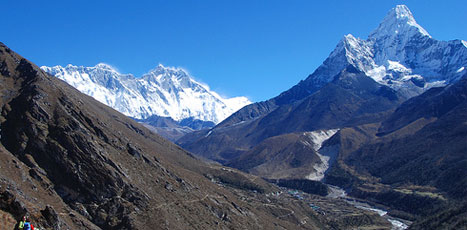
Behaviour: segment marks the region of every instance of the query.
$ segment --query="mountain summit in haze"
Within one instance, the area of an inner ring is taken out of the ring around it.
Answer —
[[[168,117],[176,121],[181,121],[185,119],[194,119],[211,122],[217,124],[225,118],[244,106],[251,103],[246,97],[224,98],[204,85],[196,81],[182,68],[165,67],[161,64],[141,77],[136,77],[130,74],[122,74],[109,65],[101,63],[93,67],[74,66],[70,64],[64,67],[60,66],[48,67],[42,65],[41,69],[65,81],[82,92],[130,117],[138,119],[146,119],[154,115],[161,117]]]

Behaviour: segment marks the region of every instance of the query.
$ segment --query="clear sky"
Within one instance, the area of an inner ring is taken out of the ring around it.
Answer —
[[[418,0],[407,1],[393,0],[324,1],[320,0],[194,0],[110,1],[92,0],[70,1],[4,0],[0,6],[0,41],[38,65],[73,65],[93,66],[101,62],[114,66],[122,73],[131,73],[138,77],[160,64],[186,68],[197,80],[209,85],[211,89],[225,96],[247,96],[253,101],[265,100],[278,95],[307,77],[323,62],[344,35],[350,33],[357,37],[366,38],[371,31],[376,28],[389,10],[398,4],[405,4],[410,8],[418,23],[437,40],[467,39],[467,9],[465,0],[446,0],[442,1]]]

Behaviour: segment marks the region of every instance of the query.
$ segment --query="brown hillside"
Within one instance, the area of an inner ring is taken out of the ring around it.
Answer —
[[[347,226],[378,226],[387,228],[388,224],[376,216],[342,204],[343,209],[350,210],[353,219],[363,217],[362,221],[344,221],[347,216],[326,217],[313,211],[306,203],[286,195],[270,199],[266,195],[279,189],[258,178],[216,165],[209,165],[200,161],[184,150],[159,136],[152,133],[141,125],[110,108],[79,92],[65,83],[42,72],[39,68],[0,43],[0,135],[0,209],[4,215],[11,217],[5,222],[12,223],[11,218],[17,220],[25,214],[29,215],[36,226],[45,229],[341,229]],[[342,221],[335,222],[336,218]]]

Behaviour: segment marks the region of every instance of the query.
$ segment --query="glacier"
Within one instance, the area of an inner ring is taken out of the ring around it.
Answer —
[[[251,103],[246,97],[225,98],[210,90],[207,85],[199,83],[182,68],[166,67],[160,64],[154,69],[140,77],[136,77],[131,74],[121,74],[113,67],[104,63],[100,63],[93,67],[75,66],[71,64],[66,66],[40,67],[44,71],[66,82],[80,91],[130,117],[138,119],[145,119],[155,115],[162,117],[169,117],[177,121],[190,118],[218,123],[242,107]]]

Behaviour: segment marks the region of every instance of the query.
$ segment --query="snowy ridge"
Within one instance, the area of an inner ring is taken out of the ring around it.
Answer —
[[[42,66],[41,69],[65,81],[82,92],[111,107],[128,116],[140,119],[144,119],[154,115],[165,117],[170,117],[177,121],[187,118],[191,118],[218,123],[242,107],[251,103],[246,97],[223,98],[213,91],[210,91],[208,87],[192,79],[190,75],[184,70],[180,68],[166,67],[160,64],[154,69],[138,78],[130,74],[121,74],[114,68],[104,63],[100,63],[93,67],[74,66],[70,64],[65,67],[59,66],[50,67]]]
[[[464,73],[463,67],[467,67],[467,44],[464,40],[439,41],[432,38],[425,29],[418,25],[409,9],[404,5],[398,5],[390,11],[377,28],[372,32],[366,40],[356,38],[350,34],[346,35],[338,44],[335,49],[325,61],[309,78],[315,85],[322,86],[330,81],[349,64],[354,66],[379,83],[390,87],[408,96],[415,96],[432,87],[446,85],[459,79]]]

